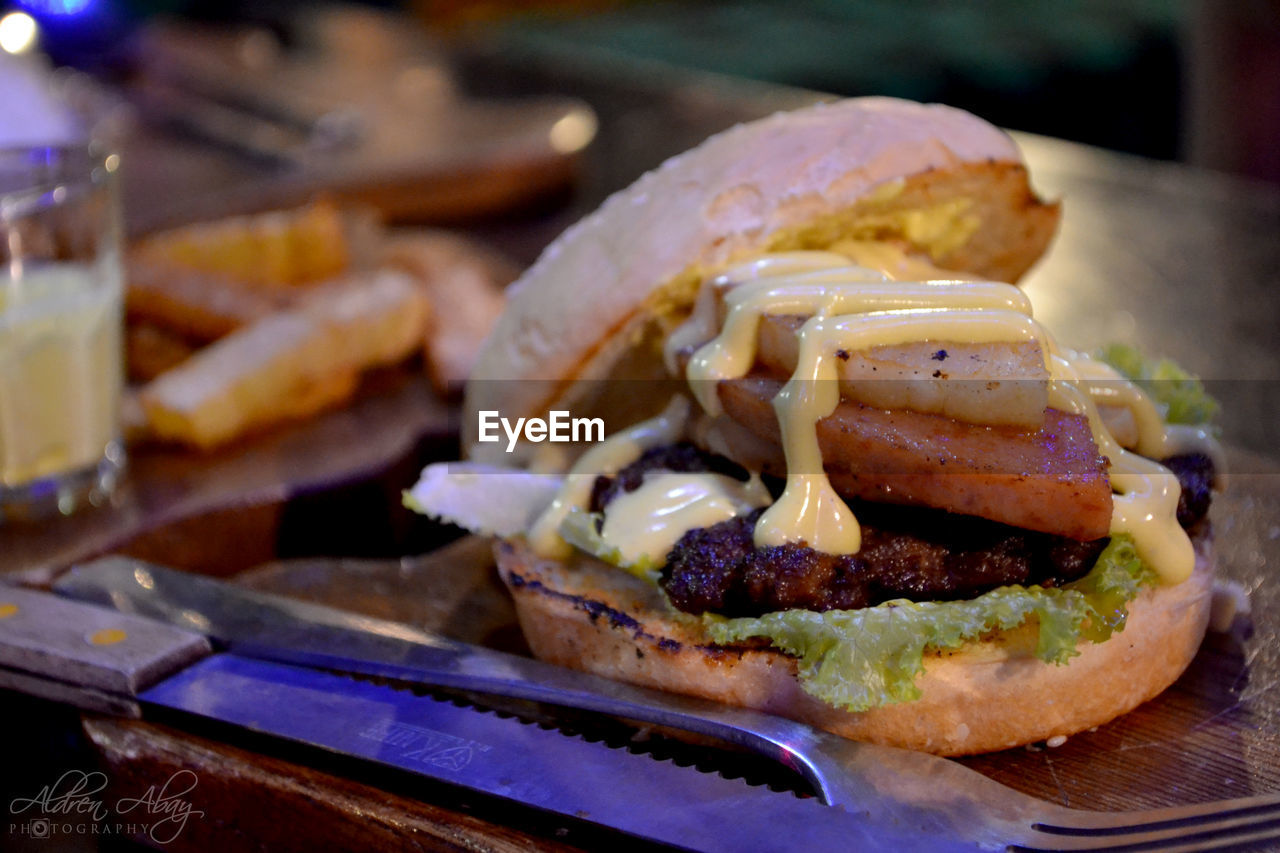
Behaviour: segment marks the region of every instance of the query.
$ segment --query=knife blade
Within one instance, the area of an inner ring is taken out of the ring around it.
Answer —
[[[1009,789],[956,763],[915,752],[844,740],[791,720],[697,698],[653,690],[453,640],[403,625],[287,598],[252,592],[225,583],[124,558],[107,558],[72,569],[54,585],[60,593],[146,615],[204,633],[240,656],[548,704],[707,736],[771,759],[801,775],[828,806],[835,804],[867,824],[935,839],[963,836],[998,845],[1023,819],[1018,799],[1010,806]],[[974,809],[989,819],[974,822]]]
[[[215,655],[142,694],[143,703],[162,705],[417,773],[477,791],[672,846],[707,851],[822,849],[893,847],[910,850],[938,849],[940,840],[872,826],[839,809],[830,809],[821,803],[616,748],[451,703],[329,673],[229,655]],[[946,842],[948,849],[974,849],[956,842]]]
[[[29,680],[63,681],[74,677],[95,690],[112,689],[134,695],[145,717],[163,708],[389,767],[670,846],[706,851],[787,850],[802,844],[828,848],[974,849],[973,845],[876,822],[817,802],[570,736],[511,718],[328,672],[223,653],[210,654],[190,664],[191,653],[199,654],[198,636],[131,616],[26,590],[0,589],[0,599],[12,605],[10,617],[0,617],[0,661]],[[172,662],[178,672],[160,677],[160,660]]]

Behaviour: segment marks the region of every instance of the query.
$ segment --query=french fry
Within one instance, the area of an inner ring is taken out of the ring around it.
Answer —
[[[180,337],[201,343],[212,341],[285,307],[289,302],[286,296],[253,287],[221,275],[191,270],[143,253],[133,252],[126,266],[126,313],[130,322],[150,324]]]
[[[183,362],[195,352],[195,347],[187,340],[163,328],[146,323],[130,323],[125,330],[125,348],[127,375],[131,381],[148,381]]]
[[[144,238],[136,248],[135,253],[159,263],[225,276],[254,285],[266,287],[303,285],[329,279],[347,271],[352,260],[343,214],[331,200],[321,199],[301,208],[235,217],[184,226]]]
[[[514,265],[471,241],[442,232],[425,231],[389,238],[383,253],[383,263],[410,273],[429,296],[437,321],[429,325],[423,342],[425,367],[434,388],[443,396],[458,393],[471,371],[480,345],[492,327],[504,304],[503,289],[519,273]]]
[[[430,311],[428,299],[408,277],[398,272],[379,271],[326,285],[312,292],[296,307],[267,316],[217,341],[147,385],[138,395],[151,433],[156,438],[207,450],[279,422],[308,415],[348,399],[355,389],[359,372],[369,367],[395,363],[409,356],[420,344]]]
[[[139,392],[136,388],[126,388],[122,397],[120,411],[121,433],[125,441],[131,444],[145,441],[152,436],[146,414],[141,403]]]
[[[415,352],[431,319],[433,308],[429,300],[409,277],[398,271],[384,269],[332,283],[314,291],[300,305],[301,311],[319,323],[337,331],[343,341],[339,348],[347,362],[363,367],[384,366],[400,362]]]

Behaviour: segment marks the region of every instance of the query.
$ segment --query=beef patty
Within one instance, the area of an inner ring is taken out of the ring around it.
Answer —
[[[680,473],[719,473],[745,482],[750,477],[746,469],[726,457],[707,452],[688,442],[680,442],[648,449],[638,459],[622,469],[614,476],[598,476],[594,482],[589,506],[590,512],[601,512],[610,502],[621,494],[634,491],[642,485],[646,472],[657,470],[662,470]]]
[[[965,599],[1007,584],[1059,585],[1086,575],[1109,540],[1105,538],[1083,542],[1059,536],[1023,530],[992,521],[926,508],[859,502],[851,505],[862,527],[862,547],[856,555],[834,556],[797,544],[756,548],[752,532],[760,511],[686,533],[670,551],[660,582],[675,607],[690,613],[715,612],[733,617],[796,608],[813,610],[856,609],[899,598],[920,601]],[[1209,458],[1197,454],[1171,458],[1163,462],[1180,477],[1184,498],[1179,507],[1179,520],[1185,527],[1197,523],[1207,510],[1213,471]]]

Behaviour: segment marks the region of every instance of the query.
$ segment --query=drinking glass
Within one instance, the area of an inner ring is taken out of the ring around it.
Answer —
[[[121,227],[117,187],[118,155],[90,148],[48,147],[0,150],[0,522],[41,519],[105,501],[116,486],[126,461],[119,433],[122,388],[122,294]]]

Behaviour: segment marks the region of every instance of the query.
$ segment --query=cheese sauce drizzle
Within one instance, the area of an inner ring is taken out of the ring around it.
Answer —
[[[920,341],[987,343],[1037,342],[1041,347],[1049,374],[1050,406],[1087,417],[1100,453],[1110,458],[1113,500],[1112,532],[1131,534],[1139,554],[1167,584],[1183,581],[1194,568],[1194,548],[1175,518],[1180,486],[1169,470],[1144,456],[1160,457],[1189,448],[1208,450],[1214,446],[1207,432],[1182,431],[1171,437],[1149,397],[1106,365],[1057,346],[1052,337],[1031,318],[1031,303],[1018,288],[1004,283],[957,280],[890,283],[884,274],[851,264],[849,258],[836,253],[803,252],[766,255],[739,266],[704,287],[692,318],[672,335],[665,354],[670,365],[679,353],[709,339],[693,353],[685,373],[695,396],[709,415],[721,412],[716,389],[719,380],[745,376],[756,360],[759,329],[762,315],[809,315],[799,332],[799,353],[794,374],[775,399],[788,473],[784,493],[762,516],[754,532],[757,546],[799,542],[832,554],[856,553],[862,543],[856,518],[832,487],[824,471],[816,431],[817,422],[835,411],[840,399],[834,353],[838,348],[853,351]],[[1121,448],[1106,428],[1096,407],[1099,401],[1129,409],[1138,428],[1137,454]],[[718,288],[728,312],[722,327],[716,331]]]
[[[528,535],[529,543],[537,554],[546,558],[565,559],[572,555],[573,549],[560,535],[561,526],[571,511],[582,508],[589,503],[593,485],[597,476],[614,474],[641,456],[646,450],[678,441],[684,433],[690,412],[690,402],[683,396],[675,396],[661,414],[616,433],[586,451],[570,469],[554,500],[534,523]]]
[[[673,546],[688,530],[708,527],[768,504],[772,499],[757,475],[744,483],[722,474],[658,471],[650,474],[636,490],[618,495],[607,505],[601,536],[607,544],[616,548],[625,563],[636,563],[645,558],[659,565]]]
[[[1138,442],[1134,450],[1146,457],[1164,457],[1188,453],[1200,453],[1209,457],[1213,463],[1216,488],[1225,488],[1228,467],[1222,446],[1206,427],[1182,424],[1164,424],[1155,404],[1145,392],[1124,377],[1112,366],[1077,352],[1071,352],[1070,363],[1087,387],[1089,395],[1095,404],[1107,404],[1125,407],[1133,414],[1139,430]]]
[[[681,473],[658,470],[647,474],[638,488],[615,497],[606,508],[600,534],[606,545],[616,549],[624,565],[646,560],[660,565],[673,545],[690,529],[707,527],[768,504],[771,498],[757,474],[744,483],[728,476],[712,473]],[[680,440],[685,432],[691,407],[688,399],[677,395],[660,415],[619,432],[584,453],[570,470],[551,505],[537,518],[528,536],[532,548],[542,557],[564,559],[572,554],[572,548],[561,535],[561,528],[571,511],[586,509],[596,476],[610,476],[640,457],[646,450]]]
[[[813,251],[797,251],[764,255],[734,267],[700,289],[693,312],[689,318],[669,335],[664,343],[664,362],[671,375],[679,375],[678,356],[681,351],[698,347],[716,334],[718,328],[716,299],[717,289],[759,277],[826,269],[848,265],[848,257],[831,252]]]

